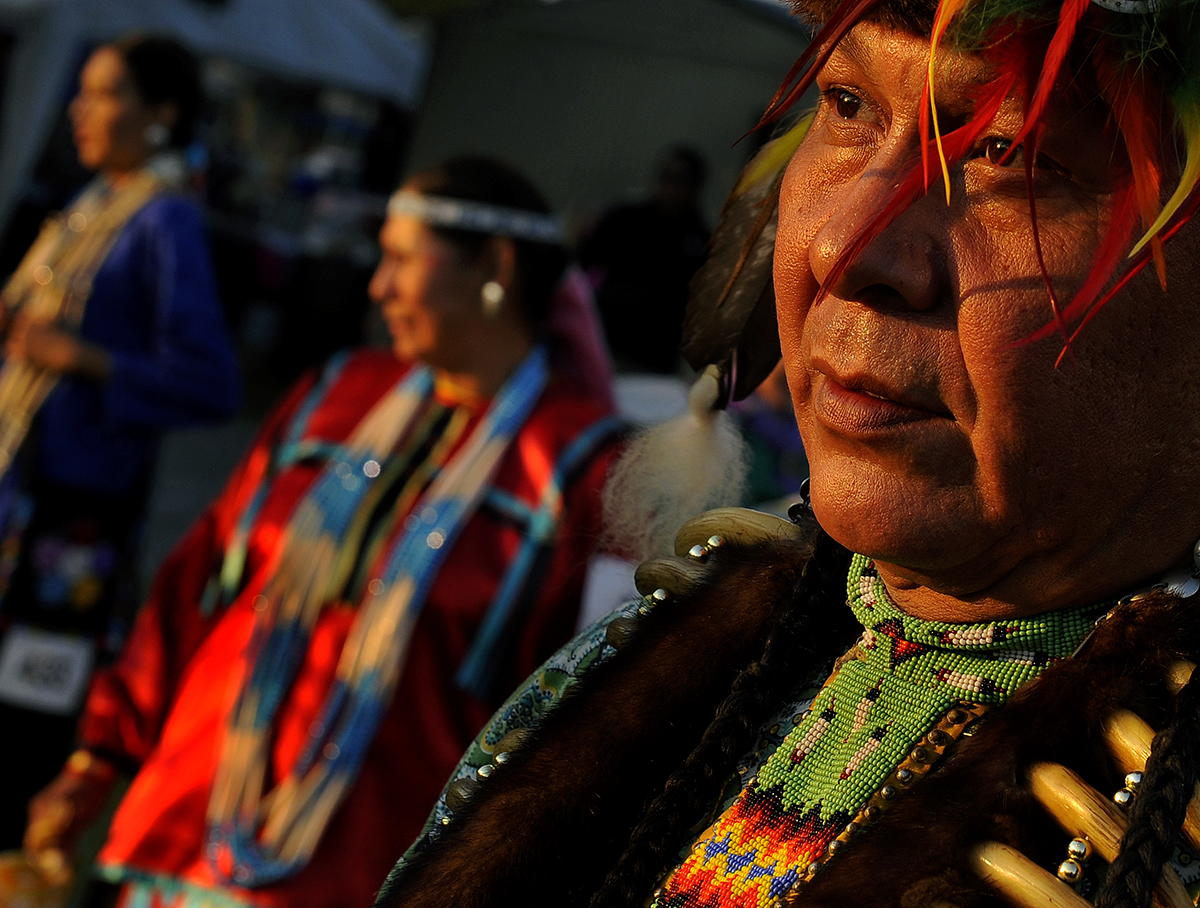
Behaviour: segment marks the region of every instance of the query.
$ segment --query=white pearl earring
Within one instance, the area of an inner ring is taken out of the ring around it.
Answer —
[[[498,281],[490,280],[483,285],[480,292],[483,314],[490,319],[498,314],[507,294],[504,288]]]

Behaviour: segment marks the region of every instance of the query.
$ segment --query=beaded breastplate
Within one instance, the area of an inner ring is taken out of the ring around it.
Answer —
[[[905,614],[891,601],[871,561],[856,554],[851,564],[847,588],[849,604],[865,630],[797,723],[720,816],[701,836],[655,896],[653,908],[767,908],[802,887],[862,826],[870,823],[899,789],[915,780],[971,721],[989,707],[1000,703],[1055,661],[1071,655],[1104,609],[1096,605],[1031,617],[970,624],[920,621]]]

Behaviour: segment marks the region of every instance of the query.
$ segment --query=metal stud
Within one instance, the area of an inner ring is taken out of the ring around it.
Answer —
[[[1093,850],[1090,842],[1082,838],[1074,838],[1069,843],[1067,847],[1068,856],[1072,859],[1080,862],[1087,861],[1091,856]]]
[[[1125,808],[1134,800],[1134,793],[1128,789],[1124,788],[1117,791],[1113,796],[1112,800],[1118,807]]]
[[[929,754],[927,749],[922,746],[917,746],[911,751],[910,756],[914,761],[921,763],[926,763],[929,759]]]
[[[879,819],[884,814],[881,808],[875,805],[871,805],[865,810],[866,819],[873,822]]]
[[[912,771],[908,769],[903,768],[896,771],[896,775],[899,782],[906,785],[913,781],[914,775]]]
[[[946,746],[950,741],[949,735],[939,729],[935,729],[928,734],[929,742],[935,746]]]
[[[886,800],[891,800],[897,794],[897,790],[894,786],[887,785],[882,788],[880,792],[881,797]]]
[[[1058,878],[1069,884],[1073,885],[1079,881],[1083,873],[1083,869],[1080,863],[1073,859],[1068,859],[1059,864],[1057,871]]]
[[[844,828],[844,833],[849,836],[852,836],[858,831],[859,827],[857,823],[852,821]]]
[[[1136,794],[1137,791],[1143,780],[1143,773],[1138,771],[1132,771],[1125,776],[1124,781],[1125,788]]]
[[[946,718],[951,724],[958,725],[963,724],[967,719],[967,715],[962,709],[954,708],[947,713]]]

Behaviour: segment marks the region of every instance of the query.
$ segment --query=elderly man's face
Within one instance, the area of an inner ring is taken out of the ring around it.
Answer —
[[[1196,244],[1188,237],[1168,250],[1170,291],[1164,295],[1150,275],[1140,277],[1085,328],[1068,360],[1055,369],[1061,338],[1022,343],[1053,318],[1035,254],[1022,159],[1000,162],[1022,121],[1019,101],[1007,102],[964,162],[951,171],[952,201],[948,207],[940,182],[897,219],[812,303],[848,239],[920,149],[918,119],[928,51],[927,40],[864,22],[843,41],[817,79],[823,98],[809,135],[789,166],[782,192],[775,270],[781,341],[798,419],[812,468],[816,516],[837,540],[876,559],[891,591],[916,613],[956,620],[1029,613],[1107,597],[1185,558],[1200,529],[1196,502],[1200,489],[1200,357],[1196,324]],[[1053,101],[1034,186],[1045,262],[1060,300],[1069,301],[1086,275],[1108,217],[1112,188],[1123,163],[1101,109]],[[969,112],[971,90],[988,75],[979,59],[943,51],[936,86],[943,126]]]

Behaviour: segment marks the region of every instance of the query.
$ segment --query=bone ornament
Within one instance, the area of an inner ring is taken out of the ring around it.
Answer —
[[[1127,826],[1125,817],[1111,802],[1093,789],[1070,769],[1054,763],[1038,763],[1028,772],[1032,793],[1069,835],[1089,840],[1104,861],[1111,863],[1117,855],[1121,838]],[[1192,903],[1181,881],[1169,866],[1165,866],[1155,893],[1154,904],[1160,908],[1188,908]]]
[[[1090,904],[1067,885],[1011,847],[997,842],[988,842],[974,848],[969,858],[972,869],[1011,902],[1026,908],[1091,908]]]

